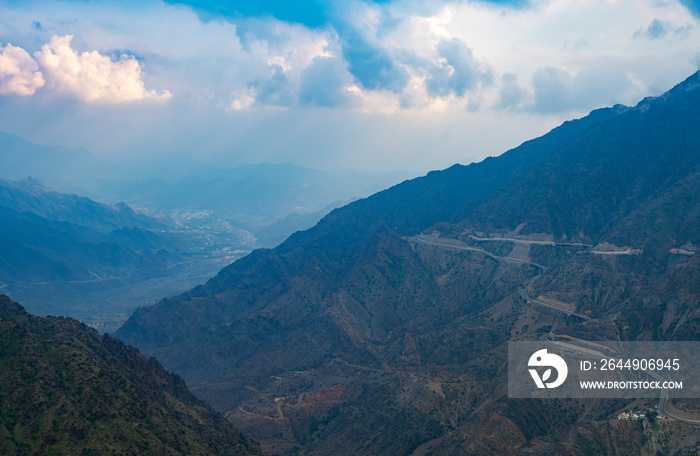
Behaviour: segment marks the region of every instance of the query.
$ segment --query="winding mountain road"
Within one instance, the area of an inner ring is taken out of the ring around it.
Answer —
[[[517,258],[499,256],[489,252],[481,248],[466,245],[452,244],[428,240],[418,236],[412,237],[417,241],[425,244],[455,249],[459,250],[476,251],[484,254],[495,259],[519,263],[528,264],[538,268],[543,271],[547,270],[546,266],[526,260]]]
[[[565,313],[572,316],[580,318],[585,321],[589,321],[591,318],[585,315],[573,312],[551,305],[545,303],[536,299],[532,298],[528,295],[529,283],[521,292],[521,297],[527,301],[528,303],[532,303],[552,309]]]
[[[523,259],[499,256],[477,247],[435,241],[416,235],[413,239],[424,244],[460,250],[476,251],[498,260],[528,264],[538,268],[543,272],[547,269],[545,266]],[[678,410],[671,403],[666,390],[662,390],[657,411],[668,419],[696,427],[700,427],[700,419],[693,419],[689,413]],[[551,305],[530,297],[528,293],[529,287],[529,282],[521,292],[521,297],[527,302],[549,308],[581,319],[590,322],[591,318],[585,315],[573,312]],[[559,245],[592,247],[588,244],[568,243],[556,243],[549,241],[533,241],[509,238],[482,238],[471,236],[475,241],[507,241],[519,243],[549,245]],[[568,342],[565,347],[587,357],[591,356],[590,350]],[[663,377],[652,371],[644,371],[659,381],[666,381]],[[541,341],[553,342],[545,334],[540,337]]]

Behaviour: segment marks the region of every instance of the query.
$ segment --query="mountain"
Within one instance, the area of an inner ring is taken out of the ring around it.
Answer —
[[[614,415],[632,404],[628,401],[526,401],[506,398],[506,342],[557,337],[623,340],[650,339],[694,340],[700,329],[700,258],[696,253],[700,240],[700,72],[662,96],[643,100],[635,107],[618,106],[597,110],[501,155],[467,166],[458,165],[405,182],[332,212],[311,229],[294,234],[276,248],[258,250],[230,265],[201,287],[137,310],[115,335],[160,360],[168,368],[181,374],[197,393],[272,452],[283,454],[389,454],[671,454],[696,451],[697,431],[668,419],[659,424],[620,422]]]
[[[139,228],[125,228],[108,233],[102,233],[68,222],[54,222],[27,212],[17,212],[0,205],[0,252],[0,280],[6,284],[14,284],[18,282],[73,281],[83,281],[103,279],[114,276],[125,276],[139,269],[161,268],[177,262],[180,257],[159,247],[156,240],[148,240],[148,234]]]
[[[127,227],[136,227],[162,230],[166,228],[164,224],[154,219],[135,212],[123,202],[113,206],[96,202],[88,198],[75,195],[56,192],[44,186],[37,180],[31,177],[18,181],[0,179],[0,205],[17,212],[30,212],[46,219],[59,222],[67,222],[84,226],[96,231],[107,232]]]
[[[12,180],[31,179],[23,181],[27,188],[40,181],[59,191],[80,194],[101,201],[123,201],[148,213],[172,215],[192,211],[214,211],[219,219],[225,219],[238,227],[254,231],[292,214],[305,215],[319,211],[335,201],[367,196],[407,177],[408,173],[401,172],[385,173],[337,169],[322,171],[289,164],[272,164],[264,163],[232,167],[225,164],[182,158],[175,160],[156,159],[139,162],[107,162],[82,149],[74,150],[51,146],[40,146],[11,133],[0,132],[0,178]]]
[[[136,270],[166,267],[182,260],[176,253],[178,249],[176,240],[161,233],[166,227],[163,223],[135,212],[124,204],[109,206],[83,197],[56,192],[46,188],[36,180],[29,178],[21,181],[0,180],[0,218],[3,222],[0,226],[0,279],[6,284],[19,282],[72,281],[84,281],[130,275]]]
[[[192,243],[173,233],[165,232],[166,225],[159,221],[135,212],[125,204],[110,206],[79,196],[52,191],[34,179],[27,179],[20,181],[0,180],[0,290],[22,300],[32,311],[43,315],[61,313],[82,319],[110,315],[121,322],[127,317],[120,314],[133,311],[141,302],[135,304],[128,299],[125,292],[120,293],[120,304],[114,307],[106,303],[104,299],[96,299],[96,292],[103,292],[128,284],[133,287],[155,277],[172,275],[172,267],[185,261],[183,256]]]
[[[61,455],[78,454],[257,455],[262,454],[258,445],[235,429],[221,416],[189,392],[184,382],[179,376],[169,373],[153,358],[147,359],[135,350],[106,335],[102,336],[78,321],[61,317],[39,318],[26,313],[23,308],[0,294],[0,443],[0,452],[7,455],[51,454]]]

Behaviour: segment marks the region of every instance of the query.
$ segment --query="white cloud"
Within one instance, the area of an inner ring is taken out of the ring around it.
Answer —
[[[239,110],[254,106],[297,107],[304,104],[308,94],[308,84],[305,88],[305,79],[310,71],[317,66],[319,62],[331,61],[335,62],[339,53],[338,36],[328,31],[317,31],[295,24],[289,24],[273,19],[265,23],[255,22],[256,27],[248,26],[243,38],[247,52],[247,58],[257,62],[264,63],[265,67],[260,67],[254,76],[242,81],[229,81],[233,86],[238,85],[231,92],[232,102],[228,109]],[[325,81],[338,81],[338,66],[326,65],[322,71],[328,71]],[[230,64],[236,65],[237,61]]]
[[[142,78],[142,70],[137,60],[132,56],[122,55],[116,60],[95,51],[79,53],[71,48],[72,35],[65,36],[54,36],[49,43],[42,46],[41,51],[36,52],[35,56],[47,79],[47,87],[54,91],[72,95],[85,102],[92,103],[120,103],[147,100],[166,100],[172,96],[167,90],[160,94],[153,90],[146,90]]]
[[[254,105],[256,96],[256,91],[253,89],[237,89],[232,92],[231,95],[232,100],[226,109],[230,111],[238,111],[247,109]]]
[[[534,0],[516,9],[482,1],[456,0],[370,2],[363,0],[328,0],[330,23],[318,29],[265,17],[210,18],[203,22],[190,7],[151,0],[140,2],[33,0],[0,3],[0,40],[25,49],[27,68],[41,71],[47,84],[32,97],[5,97],[0,100],[0,126],[42,143],[80,147],[114,157],[178,153],[202,156],[226,150],[233,163],[268,161],[292,162],[318,166],[349,166],[426,169],[498,153],[590,109],[616,103],[634,104],[644,96],[661,94],[700,67],[700,22],[676,0]],[[30,55],[43,55],[42,45],[67,34],[76,37],[60,51],[49,44],[47,56],[57,61],[50,71],[41,61],[34,67]],[[70,104],[69,116],[59,97],[44,97],[54,92],[92,102],[89,108]],[[165,87],[175,95],[170,103],[129,103],[114,109],[112,103],[129,99],[152,100],[166,98]],[[644,34],[655,21],[664,26],[653,41]],[[114,86],[118,75],[126,82]]]
[[[636,0],[611,1],[561,0],[554,2],[543,0],[533,0],[531,8],[509,9],[468,2],[448,4],[453,19],[443,26],[447,33],[464,41],[473,49],[475,57],[489,63],[497,74],[515,74],[525,93],[534,93],[541,82],[544,68],[557,68],[575,77],[576,83],[558,77],[555,82],[564,84],[568,100],[561,100],[556,108],[561,112],[579,113],[592,106],[580,102],[588,96],[591,102],[609,101],[631,104],[648,94],[649,88],[661,82],[669,88],[673,81],[681,80],[693,71],[689,56],[700,38],[697,28],[697,19],[690,16],[685,8],[674,0],[663,2]],[[672,43],[663,40],[647,41],[638,39],[640,27],[647,28],[652,21],[668,24],[687,24],[676,32]],[[495,89],[492,94],[484,93],[494,99],[493,106],[499,107],[500,97],[494,97]],[[597,74],[611,74],[615,78],[593,77]],[[511,77],[501,79],[502,84],[511,84]],[[617,98],[609,96],[611,90],[618,90]],[[626,87],[620,82],[631,81]]]
[[[0,94],[6,95],[11,94],[26,96],[33,95],[37,89],[43,86],[45,82],[41,72],[38,69],[38,65],[24,49],[8,44],[3,47],[0,42]]]
[[[310,30],[300,25],[290,24],[275,20],[270,20],[269,26],[259,28],[259,36],[254,35],[249,38],[249,46],[251,55],[263,61],[272,67],[277,66],[281,67],[285,74],[297,74],[310,65],[316,57],[332,57],[331,42],[338,40],[334,34],[323,31]]]
[[[637,0],[608,1],[600,0],[533,0],[530,5],[515,9],[485,2],[442,0],[424,6],[412,0],[400,0],[379,4],[360,1],[337,2],[333,24],[315,29],[270,18],[242,18],[201,21],[190,8],[153,1],[143,3],[137,15],[115,3],[51,3],[40,9],[1,11],[13,19],[0,24],[0,38],[22,36],[25,42],[15,43],[29,50],[38,35],[76,36],[73,46],[96,51],[79,54],[69,44],[60,46],[65,52],[51,50],[63,63],[51,72],[41,67],[49,89],[71,93],[83,100],[104,103],[148,99],[165,99],[169,94],[143,88],[153,84],[224,109],[254,109],[266,106],[302,108],[309,86],[301,80],[315,62],[346,61],[315,70],[316,77],[328,70],[328,80],[343,81],[338,93],[348,93],[360,103],[337,103],[334,109],[389,113],[404,110],[434,111],[453,106],[483,111],[533,108],[536,78],[544,67],[561,68],[574,76],[583,71],[594,72],[599,62],[611,63],[635,82],[617,101],[630,104],[652,86],[665,86],[692,72],[700,24],[675,0],[660,2]],[[654,19],[660,24],[685,24],[672,42],[639,40],[639,30],[647,30]],[[559,112],[580,113],[580,104],[560,104]],[[71,69],[76,61],[85,69],[76,75]],[[114,54],[138,55],[138,61],[131,57],[110,58]],[[42,24],[41,30],[27,26],[35,20]],[[505,100],[521,93],[518,102]]]

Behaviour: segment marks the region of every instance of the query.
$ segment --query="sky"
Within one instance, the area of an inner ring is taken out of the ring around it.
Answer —
[[[632,106],[645,97],[662,94],[700,68],[700,0],[545,0],[485,1],[413,0],[203,1],[0,1],[0,131],[12,132],[39,144],[83,148],[100,157],[119,162],[196,160],[231,167],[247,163],[293,163],[318,169],[343,168],[423,172],[498,155],[524,141],[543,134],[565,120],[581,117],[594,109],[620,103]]]

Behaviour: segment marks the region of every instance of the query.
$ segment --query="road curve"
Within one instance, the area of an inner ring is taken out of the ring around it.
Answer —
[[[417,236],[412,237],[417,241],[425,244],[455,249],[459,250],[476,251],[498,260],[508,261],[512,262],[528,264],[538,268],[543,271],[544,271],[548,268],[540,264],[521,259],[508,257],[499,256],[491,253],[481,248],[463,245],[457,245],[437,242],[424,239]]]
[[[527,302],[532,303],[552,309],[580,318],[585,321],[589,321],[591,318],[585,315],[576,313],[547,304],[530,297],[528,293],[529,284],[521,291],[521,297],[527,301]]]

